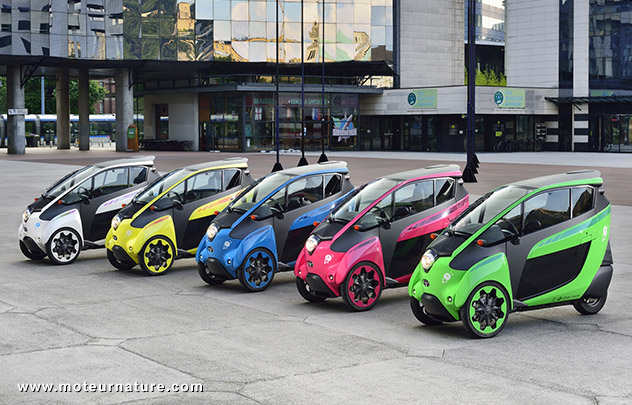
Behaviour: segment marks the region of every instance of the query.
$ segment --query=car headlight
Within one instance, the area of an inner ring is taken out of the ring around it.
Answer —
[[[111,225],[111,226],[115,231],[119,226],[120,224],[122,219],[120,215],[118,214],[112,218]]]
[[[437,255],[433,250],[429,249],[423,255],[421,259],[421,264],[425,271],[428,272],[434,263],[437,257]]]
[[[31,214],[31,212],[30,208],[28,208],[24,210],[23,215],[23,222],[27,222]]]
[[[311,235],[307,240],[305,243],[305,248],[310,254],[314,251],[318,244],[319,244],[320,240],[317,235]]]
[[[217,234],[219,232],[220,228],[217,224],[213,223],[211,223],[211,224],[208,228],[206,233],[209,240],[212,241]]]

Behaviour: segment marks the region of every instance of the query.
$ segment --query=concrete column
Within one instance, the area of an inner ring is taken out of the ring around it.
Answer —
[[[88,70],[83,69],[79,71],[78,93],[79,131],[79,150],[89,150],[90,146],[89,121],[89,74]]]
[[[56,127],[57,141],[57,149],[70,149],[70,116],[69,93],[69,75],[67,67],[66,69],[59,69],[56,78],[56,105],[57,123]]]
[[[8,154],[25,154],[26,139],[25,138],[25,116],[21,114],[19,115],[7,115],[7,122]],[[7,105],[8,109],[24,109],[25,105],[24,90],[20,85],[21,73],[21,67],[18,65],[7,66]]]
[[[116,134],[115,138],[116,146],[116,151],[127,151],[127,139],[126,134],[128,126],[133,124],[133,88],[130,90],[129,83],[129,69],[119,69],[116,74],[115,83],[116,111]]]

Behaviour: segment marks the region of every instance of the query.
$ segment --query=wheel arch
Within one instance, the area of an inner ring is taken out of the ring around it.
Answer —
[[[454,295],[454,303],[457,308],[461,308],[465,303],[471,292],[483,283],[488,282],[498,283],[506,290],[509,297],[509,310],[511,311],[513,307],[513,300],[509,269],[506,255],[503,252],[498,254],[488,257],[475,264],[468,270],[460,281],[458,286]]]

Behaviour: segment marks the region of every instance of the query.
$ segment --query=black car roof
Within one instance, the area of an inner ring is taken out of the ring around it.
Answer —
[[[193,172],[210,168],[215,167],[231,165],[232,166],[247,167],[248,158],[239,157],[231,157],[220,160],[201,163],[196,164],[184,167],[185,170]]]
[[[325,162],[316,164],[295,167],[279,171],[274,173],[279,173],[286,174],[292,176],[298,176],[302,175],[321,171],[341,169],[347,169],[347,163],[343,161],[329,161]]]
[[[449,165],[447,164],[443,164],[439,165],[434,165],[419,169],[415,169],[407,171],[396,173],[390,175],[384,176],[385,178],[400,181],[408,180],[414,178],[436,175],[449,172],[457,172],[461,173],[459,165],[453,164]],[[461,175],[457,176],[461,178]]]
[[[100,168],[104,168],[113,166],[136,165],[144,165],[142,164],[152,165],[154,164],[155,156],[146,156],[135,156],[122,158],[96,163],[95,162],[94,166]]]
[[[544,188],[544,187],[571,182],[581,181],[585,180],[589,184],[602,184],[601,173],[596,170],[587,169],[583,170],[577,170],[564,173],[546,176],[524,180],[509,184],[512,185],[526,187],[536,189]]]

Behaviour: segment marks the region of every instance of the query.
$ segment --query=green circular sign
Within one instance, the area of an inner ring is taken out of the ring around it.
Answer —
[[[504,99],[504,94],[500,91],[496,91],[494,95],[494,100],[497,105],[499,105],[503,103]]]
[[[408,102],[410,106],[414,106],[416,102],[416,97],[415,93],[412,92],[408,94]]]

